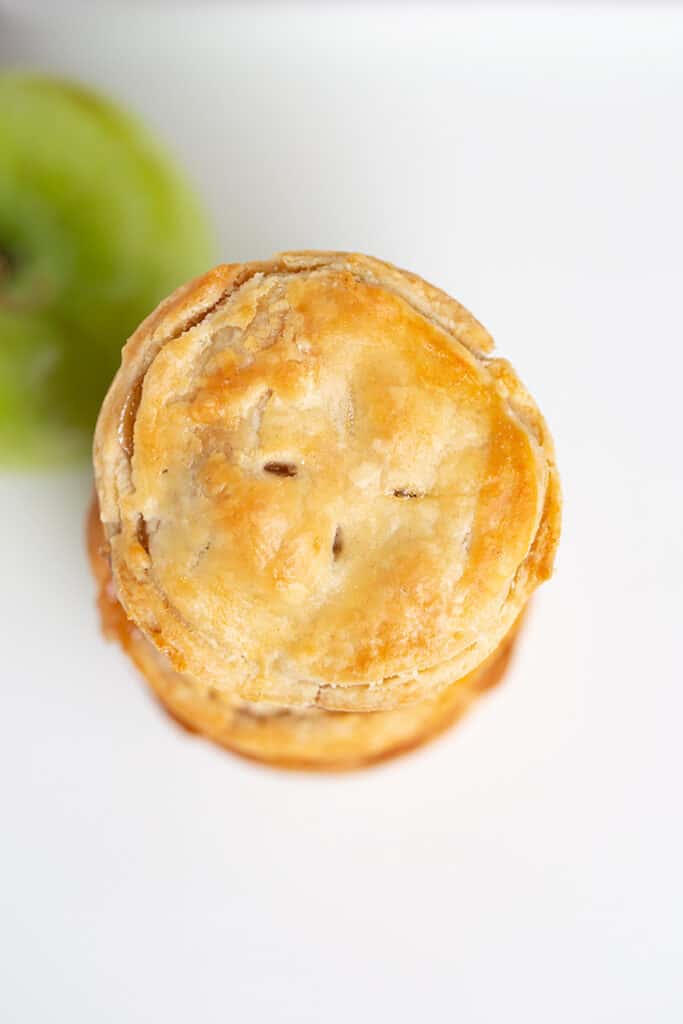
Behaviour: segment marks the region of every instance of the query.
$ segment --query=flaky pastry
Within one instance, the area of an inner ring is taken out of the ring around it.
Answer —
[[[199,734],[241,756],[282,768],[324,771],[344,771],[364,767],[407,752],[435,738],[457,721],[480,695],[498,683],[507,669],[518,631],[517,623],[496,651],[465,678],[439,691],[435,696],[391,711],[361,712],[338,712],[315,707],[284,708],[264,703],[255,704],[202,684],[175,670],[168,660],[126,615],[116,596],[96,499],[91,504],[88,521],[88,552],[98,587],[98,605],[104,635],[119,643],[145,678],[155,696],[174,719],[191,732]]]
[[[301,251],[250,264],[221,266],[174,292],[138,329],[123,349],[122,364],[103,405],[94,441],[96,484],[116,594],[129,619],[180,675],[229,700],[363,712],[390,709],[429,698],[476,670],[501,645],[537,585],[550,574],[559,533],[560,498],[551,437],[535,404],[508,363],[492,357],[491,336],[458,302],[411,274],[366,256]]]

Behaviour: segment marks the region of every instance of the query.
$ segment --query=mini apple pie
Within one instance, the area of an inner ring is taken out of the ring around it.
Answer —
[[[158,307],[129,340],[97,423],[94,453],[101,536],[91,545],[105,603],[120,609],[119,637],[162,701],[185,724],[245,754],[277,763],[339,768],[357,765],[414,744],[454,719],[478,691],[503,671],[515,625],[533,591],[550,573],[560,530],[560,493],[550,434],[535,404],[508,363],[493,357],[490,335],[460,304],[413,275],[368,257],[339,253],[285,253],[267,262],[221,266],[181,288]]]

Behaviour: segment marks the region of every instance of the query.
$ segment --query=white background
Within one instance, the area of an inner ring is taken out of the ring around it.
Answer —
[[[410,268],[455,294],[484,321],[538,399],[555,433],[566,499],[565,527],[556,578],[540,592],[510,677],[449,737],[407,759],[352,777],[291,776],[248,765],[180,732],[160,713],[119,651],[99,638],[81,528],[89,485],[88,474],[0,478],[0,614],[2,645],[0,912],[0,1019],[10,1022],[409,1022],[678,1022],[683,1019],[681,759],[683,700],[678,636],[683,605],[682,468],[683,7],[312,6],[63,12],[0,22],[0,55],[7,61],[63,71],[101,86],[142,114],[184,163],[215,215],[224,260],[264,257],[283,247],[359,248]]]

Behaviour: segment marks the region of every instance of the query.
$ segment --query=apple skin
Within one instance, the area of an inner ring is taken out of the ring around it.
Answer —
[[[93,425],[104,393],[118,365],[123,344],[142,319],[175,287],[215,263],[215,247],[200,203],[171,160],[136,120],[102,97],[68,81],[12,72],[0,74],[0,464],[53,464],[71,460],[88,453]]]

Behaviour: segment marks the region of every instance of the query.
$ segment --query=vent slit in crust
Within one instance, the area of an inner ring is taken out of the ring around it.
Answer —
[[[288,463],[272,461],[264,464],[263,469],[267,473],[282,477],[292,477],[296,476],[298,471],[296,465]]]

